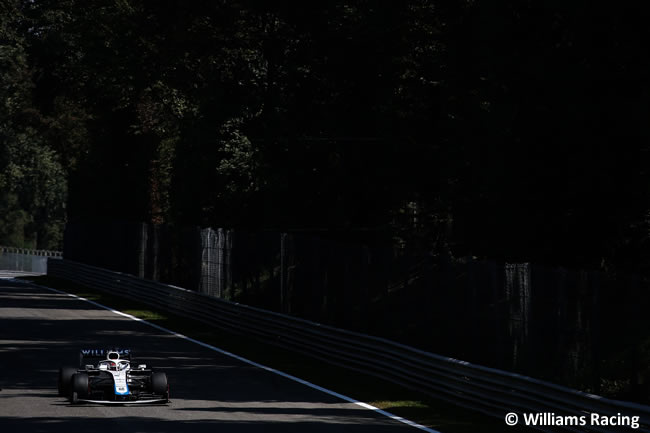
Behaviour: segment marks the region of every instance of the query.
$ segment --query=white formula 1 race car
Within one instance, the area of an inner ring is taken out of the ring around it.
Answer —
[[[131,351],[127,349],[82,349],[79,356],[80,360],[79,368],[71,367],[63,367],[59,369],[58,386],[59,395],[68,397],[72,403],[130,404],[135,403],[169,403],[169,387],[166,374],[162,372],[155,372],[144,364],[134,364]]]

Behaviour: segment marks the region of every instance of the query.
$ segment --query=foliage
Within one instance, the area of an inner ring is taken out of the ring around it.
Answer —
[[[56,249],[61,247],[66,190],[66,176],[56,153],[41,139],[44,128],[42,115],[33,107],[31,74],[24,46],[24,40],[15,30],[16,22],[20,22],[21,16],[15,2],[5,2],[3,6],[0,25],[0,80],[3,84],[0,93],[0,98],[3,102],[0,108],[0,211],[0,244],[24,247]]]
[[[648,250],[648,182],[645,161],[647,136],[648,61],[642,41],[647,39],[644,15],[627,7],[594,2],[588,8],[564,2],[450,1],[409,0],[400,2],[334,1],[268,3],[252,0],[234,2],[122,0],[10,0],[2,3],[2,120],[3,148],[1,181],[5,207],[20,201],[26,227],[62,220],[60,207],[49,208],[56,218],[37,210],[62,199],[63,178],[69,179],[68,218],[76,220],[111,219],[219,226],[347,231],[364,241],[392,236],[408,248],[448,256],[476,256],[643,272]],[[49,195],[23,186],[47,179],[58,185]]]

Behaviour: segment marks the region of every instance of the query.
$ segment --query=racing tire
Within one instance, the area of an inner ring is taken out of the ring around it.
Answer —
[[[77,373],[77,369],[72,367],[63,367],[59,369],[58,384],[58,396],[69,396],[71,391],[72,385],[72,376]]]
[[[168,382],[167,378],[166,373],[162,372],[155,372],[151,374],[151,384],[152,392],[155,394],[165,395],[168,391]]]
[[[84,373],[77,373],[72,376],[72,394],[71,399],[72,403],[77,403],[79,398],[87,397],[88,392],[88,388],[89,382],[88,375]]]

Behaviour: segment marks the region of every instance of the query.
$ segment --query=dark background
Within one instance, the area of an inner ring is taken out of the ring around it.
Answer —
[[[601,1],[295,1],[1,0],[0,9],[0,245],[66,250],[68,257],[201,289],[202,227],[222,227],[234,233],[230,282],[221,295],[333,323],[417,341],[434,334],[426,348],[479,360],[493,346],[498,353],[490,362],[503,368],[517,368],[511,350],[525,332],[516,326],[518,301],[508,289],[516,280],[523,297],[536,297],[527,324],[558,331],[529,341],[531,360],[543,353],[568,353],[554,334],[588,335],[582,352],[588,371],[574,363],[571,385],[647,399],[648,326],[641,318],[647,309],[649,182],[650,69],[648,13],[640,8]],[[487,328],[500,343],[474,352],[457,348],[458,338],[478,339]],[[463,320],[483,315],[505,323],[490,328]],[[280,233],[291,235],[291,252],[281,252]],[[473,263],[488,263],[488,274],[474,273]],[[512,274],[506,263],[532,263]],[[421,317],[410,331],[407,317]]]

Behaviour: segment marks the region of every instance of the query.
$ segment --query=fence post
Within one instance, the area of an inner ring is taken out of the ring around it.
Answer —
[[[146,278],[147,257],[148,235],[148,225],[145,223],[140,223],[139,226],[140,231],[139,235],[138,244],[138,272],[137,276],[140,278]]]
[[[211,228],[205,228],[200,231],[201,245],[201,269],[199,286],[200,292],[208,295],[220,297],[220,278],[219,241],[219,236],[222,232],[216,232]]]
[[[223,264],[224,280],[224,286],[222,290],[222,297],[230,300],[234,295],[232,287],[232,261],[231,261],[233,242],[233,230],[225,230],[224,235],[225,236],[224,241]]]
[[[288,273],[288,233],[280,233],[280,298],[280,302],[281,312],[286,312],[287,287]]]
[[[508,302],[509,316],[509,330],[512,347],[512,367],[517,368],[521,365],[520,355],[526,351],[524,350],[528,336],[528,317],[530,309],[530,263],[513,264],[505,263],[505,284],[506,298]]]
[[[224,270],[224,258],[225,240],[225,236],[223,228],[218,228],[216,232],[216,268],[214,268],[215,276],[216,276],[215,280],[216,286],[213,295],[222,298],[224,294],[225,279]]]

